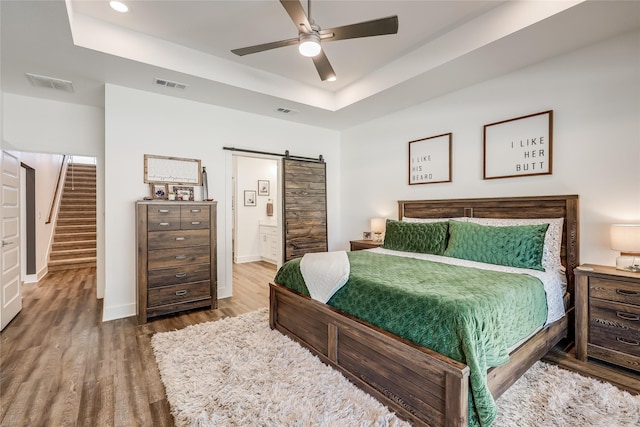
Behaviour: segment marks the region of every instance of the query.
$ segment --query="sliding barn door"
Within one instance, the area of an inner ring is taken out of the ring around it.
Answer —
[[[324,252],[328,251],[327,236],[326,179],[326,163],[319,162],[285,159],[283,161],[283,203],[284,237],[283,241],[284,251],[284,261],[300,257],[306,253],[317,252]]]

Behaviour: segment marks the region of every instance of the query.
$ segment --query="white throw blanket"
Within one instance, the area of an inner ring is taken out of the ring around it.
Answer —
[[[321,302],[325,303],[347,282],[350,271],[350,266],[346,251],[336,251],[332,252],[308,253],[304,255],[300,263],[300,269],[306,285],[312,298]]]

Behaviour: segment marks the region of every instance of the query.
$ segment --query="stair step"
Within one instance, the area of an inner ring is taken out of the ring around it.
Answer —
[[[63,226],[57,225],[54,233],[66,234],[83,233],[92,232],[96,233],[96,224],[90,225],[61,225]]]
[[[52,245],[52,252],[56,251],[74,249],[86,249],[90,248],[95,249],[96,247],[96,240],[94,239],[88,238],[84,240],[80,239],[81,240],[74,240],[55,242]]]
[[[87,209],[85,210],[68,210],[60,211],[58,215],[58,222],[60,219],[73,218],[84,218],[91,219],[95,220],[96,215],[95,214],[95,209]]]
[[[96,267],[96,262],[95,258],[82,258],[84,259],[66,260],[50,261],[48,265],[48,271],[58,271],[72,269],[91,267]]]
[[[58,216],[57,223],[58,226],[63,225],[61,226],[72,225],[96,225],[96,217],[62,217]]]
[[[96,248],[85,248],[83,249],[69,249],[57,251],[51,251],[49,258],[50,262],[60,260],[70,260],[91,258],[95,259],[96,255]]]
[[[96,231],[88,231],[90,232],[68,233],[63,233],[55,232],[54,243],[64,242],[77,241],[92,240],[96,240]]]

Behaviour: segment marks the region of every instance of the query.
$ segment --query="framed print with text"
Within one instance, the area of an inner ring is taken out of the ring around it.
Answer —
[[[552,174],[552,144],[553,110],[529,115],[490,124],[484,126],[484,172],[483,179],[490,179],[537,175]]]
[[[449,133],[412,141],[409,142],[409,185],[451,182],[452,178],[451,172],[452,166],[452,133]]]

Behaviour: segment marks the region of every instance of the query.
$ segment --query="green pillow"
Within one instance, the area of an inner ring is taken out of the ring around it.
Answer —
[[[385,238],[382,247],[388,249],[400,251],[442,255],[447,245],[448,227],[448,222],[422,223],[415,223],[391,220],[387,220],[386,225]]]
[[[541,264],[545,235],[548,224],[512,226],[488,226],[467,222],[449,221],[449,242],[444,254],[445,256],[493,264],[545,271]]]

